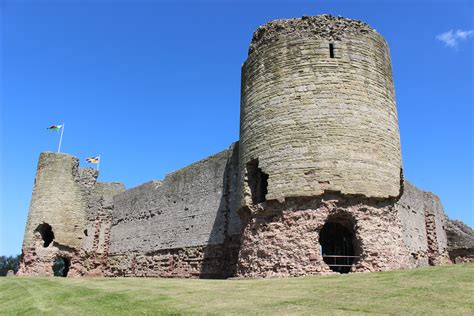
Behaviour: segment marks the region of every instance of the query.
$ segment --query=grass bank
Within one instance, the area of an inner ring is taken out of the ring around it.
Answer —
[[[152,279],[134,278],[74,278],[0,277],[0,314],[55,314],[59,315],[96,314],[260,314],[311,314],[328,315],[373,313],[398,315],[403,314],[474,315],[474,264],[463,264],[389,272],[296,278],[243,280]]]

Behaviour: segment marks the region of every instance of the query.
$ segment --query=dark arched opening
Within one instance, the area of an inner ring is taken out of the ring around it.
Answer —
[[[48,247],[54,239],[54,234],[50,225],[46,223],[41,223],[43,224],[38,225],[35,231],[39,232],[43,241],[43,247]]]
[[[353,226],[346,223],[330,219],[325,223],[320,232],[319,241],[321,246],[321,250],[324,262],[329,266],[331,270],[341,273],[349,273],[353,265],[358,259],[358,247],[354,232],[352,228],[348,228]]]
[[[53,269],[54,276],[66,277],[69,271],[70,265],[70,260],[67,258],[61,257],[57,257],[54,261],[52,269]]]

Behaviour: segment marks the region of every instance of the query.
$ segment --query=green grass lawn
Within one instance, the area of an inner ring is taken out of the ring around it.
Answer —
[[[474,315],[474,264],[463,264],[389,272],[293,278],[240,280],[219,280],[139,278],[66,278],[4,277],[0,278],[0,314],[39,314],[43,313],[63,315],[80,314],[278,314],[310,314],[327,315],[376,313],[374,314],[465,315]]]

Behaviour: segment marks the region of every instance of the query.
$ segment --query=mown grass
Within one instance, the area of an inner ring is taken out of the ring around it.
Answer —
[[[366,314],[370,313],[393,315],[409,314],[426,315],[474,315],[474,264],[463,264],[398,271],[375,273],[295,278],[240,280],[151,279],[135,278],[51,278],[17,277],[0,278],[0,314],[35,314],[75,315],[102,314],[114,315],[133,314],[272,314],[310,314],[315,315]]]

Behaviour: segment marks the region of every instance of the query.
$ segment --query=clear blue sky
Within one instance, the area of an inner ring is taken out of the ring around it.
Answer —
[[[0,256],[20,253],[39,152],[56,150],[58,134],[44,130],[48,125],[66,122],[63,151],[81,158],[81,164],[85,165],[84,158],[98,154],[102,155],[100,181],[121,181],[129,188],[153,179],[162,179],[165,174],[222,150],[238,139],[239,121],[240,67],[246,57],[253,31],[268,20],[329,13],[365,21],[382,34],[390,45],[400,125],[405,176],[417,186],[439,195],[449,216],[474,226],[473,180],[473,31],[474,9],[471,1],[311,1],[223,1],[219,2],[109,1],[21,1],[3,0],[0,5],[1,58],[0,123],[1,162],[0,205]]]

